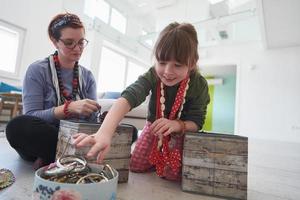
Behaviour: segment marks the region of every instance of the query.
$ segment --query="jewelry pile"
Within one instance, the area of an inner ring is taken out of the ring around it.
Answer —
[[[97,168],[96,173],[94,169],[92,170],[83,157],[75,155],[65,155],[60,158],[54,163],[51,164],[44,169],[39,177],[52,181],[62,183],[83,184],[94,183],[105,182],[113,179],[116,175],[112,168],[107,164]]]

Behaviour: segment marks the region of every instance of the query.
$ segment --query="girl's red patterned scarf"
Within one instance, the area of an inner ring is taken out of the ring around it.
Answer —
[[[155,137],[151,152],[149,156],[149,161],[151,164],[156,166],[156,172],[158,176],[163,177],[165,169],[170,168],[175,176],[180,172],[182,156],[180,151],[176,148],[170,149],[169,144],[170,139],[171,139],[170,135],[161,138],[161,142],[159,137]],[[168,119],[172,120],[176,119],[176,113],[178,113],[177,117],[179,120],[182,111],[185,97],[188,88],[189,76],[181,82],[176,95],[174,103],[172,107],[171,112]],[[157,84],[156,99],[156,119],[164,117],[164,111],[165,107],[164,103],[165,101],[164,94],[163,85],[159,80]]]

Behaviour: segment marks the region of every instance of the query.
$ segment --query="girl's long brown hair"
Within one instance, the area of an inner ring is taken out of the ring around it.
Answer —
[[[199,58],[198,51],[198,44],[197,33],[193,25],[186,23],[180,23],[174,22],[165,27],[160,34],[158,39],[156,42],[153,53],[157,61],[166,61],[175,60],[180,63],[186,65],[190,67],[192,72],[197,70],[196,64]]]

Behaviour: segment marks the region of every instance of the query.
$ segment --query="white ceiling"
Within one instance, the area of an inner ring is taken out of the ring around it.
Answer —
[[[268,48],[274,48],[300,45],[300,0],[121,0],[106,0],[119,8],[132,17],[138,18],[143,25],[145,30],[153,35],[161,30],[167,24],[172,21],[187,21],[194,24],[199,34],[199,40],[202,47],[223,44],[231,44],[238,42],[258,41],[263,40]],[[228,38],[224,40],[220,35],[222,32],[228,35]],[[210,4],[210,2],[218,2],[215,4]]]
[[[256,8],[256,0],[123,0],[124,3],[130,5],[131,9],[130,11],[130,15],[134,15],[143,19],[149,20],[150,17],[154,27],[158,25],[161,20],[162,22],[166,18],[174,19],[178,21],[188,21],[192,23],[200,22],[214,18],[222,17],[226,15],[230,15],[234,13]],[[117,0],[107,0],[111,2],[115,2]],[[159,31],[157,28],[151,31]],[[174,13],[174,15],[170,16],[170,13]],[[211,2],[217,2],[213,4]]]
[[[122,7],[124,9],[130,10],[130,16],[140,19],[146,24],[145,29],[151,33],[150,37],[154,38],[156,37],[155,33],[160,31],[161,27],[165,27],[164,22],[168,23],[171,21],[187,21],[194,24],[199,35],[199,44],[208,46],[217,44],[221,39],[218,31],[226,31],[229,37],[228,41],[233,42],[232,35],[239,36],[239,34],[232,32],[232,24],[235,23],[235,30],[248,28],[252,27],[247,24],[241,27],[237,22],[244,19],[248,19],[249,17],[253,17],[256,13],[252,12],[256,7],[255,0],[239,0],[235,1],[231,0],[227,0],[211,5],[208,0],[123,0],[122,2],[115,0],[107,0],[111,3],[116,6]],[[200,70],[202,74],[206,76],[223,77],[229,75],[234,75],[236,72],[236,66],[231,66],[201,66]],[[247,34],[251,33],[253,37],[258,33],[247,31]],[[240,37],[243,40],[247,40],[252,37],[244,38]],[[147,35],[143,38],[149,38]],[[206,33],[202,31],[206,29]]]
[[[261,34],[259,28],[259,23],[256,12],[256,0],[222,0],[214,4],[209,3],[213,0],[124,0],[121,4],[127,4],[130,9],[130,16],[137,18],[141,21],[143,28],[150,34],[145,36],[141,36],[140,41],[145,44],[145,40],[151,38],[155,40],[159,31],[169,23],[175,21],[193,23],[198,33],[199,43],[201,47],[212,46],[223,44],[232,44],[238,42],[261,40]],[[108,0],[116,5],[120,6],[120,2],[116,0]],[[221,37],[225,35],[226,37]]]
[[[194,24],[197,29],[200,47],[214,46],[223,44],[228,45],[236,43],[254,41],[264,41],[266,48],[276,48],[300,45],[300,0],[215,0],[220,2],[211,6],[210,1],[214,0],[121,0],[107,0],[116,6],[123,7],[131,17],[137,17],[144,25],[145,30],[151,33],[150,37],[155,38],[155,34],[161,30],[166,24],[172,21],[186,21]],[[201,73],[210,74],[220,73],[222,74],[231,73],[235,73],[235,66],[222,67],[216,66],[210,66]],[[222,31],[229,36],[227,39],[223,39],[219,36]]]

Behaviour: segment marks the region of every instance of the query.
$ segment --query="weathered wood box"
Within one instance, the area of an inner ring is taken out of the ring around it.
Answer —
[[[111,147],[109,153],[105,156],[104,162],[110,165],[114,168],[119,172],[119,182],[128,182],[129,164],[131,152],[131,144],[133,131],[133,127],[128,125],[124,125],[120,124],[117,128],[114,136],[112,142]],[[92,134],[96,133],[100,126],[100,123],[92,123],[71,121],[61,120],[60,124],[56,154],[56,159],[63,155],[68,155],[66,154],[75,155],[73,154],[85,156],[90,148],[83,148],[77,149],[72,145],[73,141],[72,136],[77,133],[81,133]],[[96,159],[91,159],[93,160],[88,160],[89,163],[96,163]]]
[[[182,182],[182,190],[184,191],[198,193],[208,195],[223,197],[231,199],[247,199],[247,177],[248,155],[248,138],[234,135],[229,135],[214,133],[187,133],[184,140],[183,157]]]

